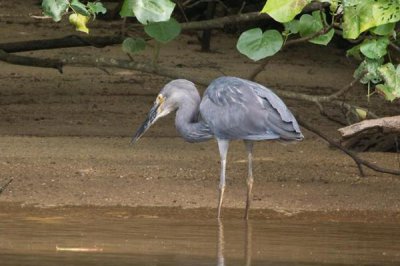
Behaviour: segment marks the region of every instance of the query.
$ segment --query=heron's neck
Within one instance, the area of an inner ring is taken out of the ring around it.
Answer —
[[[176,113],[176,117],[175,121],[176,127],[181,136],[187,141],[192,142],[199,142],[207,140],[212,138],[209,128],[204,121],[199,119],[199,114],[200,96],[197,100],[189,97],[182,101]]]

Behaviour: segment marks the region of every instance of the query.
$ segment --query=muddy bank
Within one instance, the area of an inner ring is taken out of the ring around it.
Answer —
[[[149,208],[146,215],[154,210],[162,214],[162,207],[171,210],[192,209],[193,214],[200,210],[199,215],[211,216],[216,205],[219,170],[219,157],[215,141],[198,144],[189,144],[180,139],[173,125],[173,116],[160,120],[135,147],[129,147],[129,137],[143,119],[158,92],[168,79],[132,71],[109,69],[107,73],[95,68],[66,68],[63,75],[54,70],[23,67],[0,63],[0,184],[13,177],[14,181],[0,196],[1,204],[18,204],[44,207],[75,206],[128,206],[136,208]],[[346,217],[358,213],[365,213],[365,219],[383,216],[396,218],[400,210],[400,181],[397,177],[367,171],[367,178],[360,178],[353,161],[340,152],[329,148],[324,142],[305,130],[305,142],[286,146],[273,142],[263,142],[255,145],[255,175],[253,215],[262,212],[286,217],[301,213],[329,213],[326,217]],[[351,81],[355,64],[343,57],[345,51],[332,47],[321,47],[302,45],[281,53],[273,58],[258,78],[259,82],[273,89],[291,90],[306,93],[329,94]],[[161,64],[182,69],[183,74],[207,76],[230,75],[245,77],[258,65],[238,53],[235,48],[236,36],[220,34],[213,39],[212,53],[200,53],[194,35],[184,35],[161,49]],[[0,34],[2,40],[11,41],[64,36],[73,33],[67,24],[56,24],[47,20],[35,20],[29,15],[41,13],[34,1],[15,1],[1,5],[0,23],[3,29]],[[224,204],[227,216],[240,216],[245,200],[246,155],[242,143],[234,142],[230,148],[227,173],[228,180]],[[84,48],[43,51],[24,54],[42,57],[83,56],[105,56],[125,58],[119,46],[102,48]],[[288,106],[331,136],[338,137],[336,130],[338,125],[320,116],[316,107],[306,102],[287,100]],[[375,95],[367,102],[366,91],[358,84],[346,97],[349,102],[373,109],[380,115],[397,113],[396,107],[386,103]],[[398,168],[399,160],[397,154],[367,153],[361,156],[387,167]],[[92,35],[112,33],[114,26],[97,20],[92,28]],[[136,58],[141,61],[151,57],[151,51],[147,50]],[[336,108],[329,110],[337,117],[342,116],[342,111]]]

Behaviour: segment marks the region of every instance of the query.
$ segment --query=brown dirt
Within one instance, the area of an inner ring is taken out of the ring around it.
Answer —
[[[114,206],[119,205],[149,207],[216,208],[219,158],[215,141],[198,144],[189,144],[180,139],[173,125],[173,116],[160,120],[135,147],[129,146],[129,137],[143,119],[158,91],[169,79],[127,70],[109,69],[109,74],[94,68],[66,68],[63,75],[54,70],[24,67],[0,63],[0,186],[10,178],[15,178],[9,188],[0,195],[0,202],[27,204],[42,206],[83,205]],[[367,171],[367,178],[360,178],[352,160],[339,151],[330,148],[316,136],[305,130],[305,141],[294,145],[284,145],[274,142],[260,142],[255,147],[255,159],[254,214],[257,210],[272,211],[287,216],[303,213],[329,213],[334,217],[365,215],[370,212],[372,216],[399,220],[400,204],[400,181],[397,177]],[[306,45],[292,48],[275,56],[257,80],[273,89],[285,89],[308,93],[327,94],[350,82],[355,65],[343,56],[344,51],[335,48]],[[210,77],[221,74],[245,77],[257,66],[235,51],[235,37],[219,34],[212,40],[213,53],[200,53],[195,36],[184,35],[162,48],[161,59],[163,65],[182,68],[182,73]],[[57,24],[47,20],[36,20],[29,15],[40,15],[39,7],[32,1],[0,1],[0,34],[2,42],[63,36],[74,33],[65,21]],[[244,207],[246,166],[244,146],[239,142],[232,142],[228,160],[228,181],[224,206],[235,209]],[[125,58],[119,46],[102,48],[76,48],[22,53],[29,55],[48,57],[55,56],[101,56]],[[317,109],[309,103],[286,100],[288,106],[331,136],[337,137],[337,125],[319,116]],[[393,108],[375,95],[368,104],[362,85],[357,85],[347,98],[358,105],[371,107],[380,115],[393,114]],[[368,153],[361,156],[392,169],[400,166],[397,154]],[[119,22],[107,23],[96,21],[91,26],[93,35],[108,34],[120,28]],[[152,54],[148,48],[145,53],[136,57],[143,61]],[[157,212],[163,208],[152,208]]]

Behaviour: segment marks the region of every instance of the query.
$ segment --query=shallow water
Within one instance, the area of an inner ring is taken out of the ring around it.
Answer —
[[[400,224],[318,222],[298,222],[291,220],[252,220],[248,222],[238,219],[226,219],[219,222],[215,219],[169,219],[147,216],[133,216],[121,210],[103,210],[95,215],[86,215],[85,212],[73,215],[71,210],[54,213],[43,210],[38,213],[23,213],[13,212],[0,214],[0,265],[174,265],[400,265]]]

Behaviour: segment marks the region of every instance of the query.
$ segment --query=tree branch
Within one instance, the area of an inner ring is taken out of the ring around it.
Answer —
[[[119,36],[96,36],[82,37],[75,35],[71,35],[61,38],[52,39],[36,40],[19,42],[5,43],[0,44],[0,50],[3,50],[8,53],[22,52],[26,51],[43,50],[62,48],[74,47],[87,46],[92,46],[100,48],[110,45],[119,44],[123,42],[123,37]]]
[[[137,62],[128,60],[124,60],[109,58],[104,58],[74,57],[71,57],[60,60],[65,64],[63,65],[82,66],[97,67],[102,68],[107,67],[127,69],[139,71],[147,73],[154,74],[174,79],[187,78],[196,83],[206,86],[209,84],[209,79],[204,79],[196,76],[185,75],[180,68],[167,68],[156,65],[146,62]]]
[[[393,42],[391,42],[390,41],[389,46],[395,50],[399,53],[400,53],[400,47]]]
[[[204,79],[193,76],[189,77],[176,68],[165,68],[158,66],[157,67],[149,63],[140,63],[126,60],[122,60],[102,58],[92,59],[93,58],[75,57],[67,58],[60,61],[65,65],[92,66],[101,68],[108,67],[115,67],[141,71],[147,73],[155,74],[171,78],[188,78],[198,84],[206,86],[209,84],[209,79]],[[298,121],[303,127],[320,136],[332,145],[340,149],[350,156],[356,163],[362,176],[364,175],[361,165],[366,166],[376,171],[391,174],[400,175],[400,171],[380,167],[373,164],[358,157],[352,152],[341,146],[341,145],[330,139],[328,137],[299,118]],[[314,96],[297,93],[281,91],[277,93],[290,98],[301,99],[315,102],[315,99],[326,99],[328,96]],[[345,89],[341,89],[340,91],[345,91]]]
[[[8,53],[39,50],[43,50],[74,47],[89,46],[100,48],[110,45],[121,44],[124,38],[120,35],[114,36],[93,36],[83,37],[76,35],[70,35],[65,37],[52,39],[26,41],[20,42],[4,43],[0,44],[0,50],[3,50]],[[254,12],[248,13],[217,18],[209,20],[181,23],[182,30],[198,30],[222,28],[226,25],[231,24],[239,24],[244,22],[271,19],[271,17],[265,13]],[[303,11],[305,13],[317,10],[322,6],[330,5],[327,3],[321,3],[313,2],[305,7]],[[142,24],[137,26],[142,27]]]
[[[400,133],[400,116],[394,116],[390,117],[386,117],[375,119],[365,120],[361,122],[345,127],[338,129],[343,138],[349,138],[362,132],[369,129],[379,128],[382,132],[389,133]]]
[[[331,145],[341,150],[353,159],[357,166],[359,170],[361,176],[365,176],[365,174],[362,167],[363,165],[377,172],[385,173],[390,174],[396,175],[400,175],[400,171],[398,170],[390,169],[378,166],[372,163],[361,158],[355,153],[342,146],[337,142],[331,139],[323,133],[317,129],[308,124],[307,122],[300,117],[296,117],[300,125],[319,136],[326,141]]]
[[[28,66],[47,68],[52,68],[57,69],[61,74],[63,65],[61,61],[52,59],[44,59],[31,57],[15,55],[14,54],[10,54],[0,49],[0,61],[3,61],[12,64]]]
[[[223,29],[226,25],[235,24],[239,24],[247,22],[254,22],[262,20],[269,20],[273,19],[266,13],[254,12],[250,12],[248,13],[244,13],[211,19],[210,20],[194,21],[180,24],[183,31],[184,30],[195,30],[218,29]],[[313,11],[318,10],[322,7],[326,7],[329,6],[329,3],[312,2],[303,9],[302,13],[308,13]],[[138,24],[130,26],[133,28],[141,27],[143,26]]]

